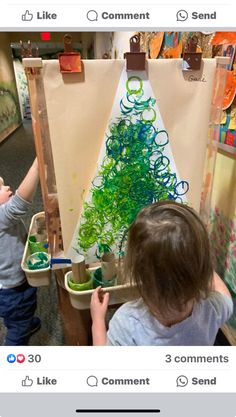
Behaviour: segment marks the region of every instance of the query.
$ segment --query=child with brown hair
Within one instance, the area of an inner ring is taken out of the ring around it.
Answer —
[[[213,345],[219,328],[228,320],[233,312],[233,304],[229,291],[221,279],[213,270],[208,233],[202,221],[194,210],[185,205],[170,201],[164,201],[155,203],[141,210],[134,222],[130,227],[124,266],[124,274],[138,290],[141,297],[136,300],[126,303],[119,308],[110,321],[108,333],[106,332],[105,317],[109,300],[109,293],[103,294],[101,288],[95,289],[91,301],[93,345],[209,345]]]

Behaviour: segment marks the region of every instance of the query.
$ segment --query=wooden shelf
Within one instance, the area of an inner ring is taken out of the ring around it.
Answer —
[[[218,150],[219,152],[231,157],[236,158],[236,147],[235,147],[225,144],[219,142],[217,145],[218,146]]]
[[[229,325],[230,324],[226,324],[221,327],[221,329],[222,331],[228,340],[229,342],[232,346],[236,346],[236,329]]]

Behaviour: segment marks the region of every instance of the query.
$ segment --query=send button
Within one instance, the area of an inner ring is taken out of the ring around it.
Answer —
[[[203,13],[193,12],[192,15],[192,19],[197,20],[195,19],[208,20],[216,20],[216,11],[212,12],[214,13]]]
[[[195,385],[216,385],[216,377],[215,377],[211,379],[200,379],[195,377],[193,378],[192,379],[192,384]]]

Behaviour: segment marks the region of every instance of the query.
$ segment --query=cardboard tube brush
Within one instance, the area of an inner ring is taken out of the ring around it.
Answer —
[[[87,272],[86,269],[85,260],[84,256],[79,254],[75,254],[71,259],[72,263],[72,271],[73,281],[76,283],[85,283],[87,282],[89,277]]]
[[[115,262],[115,257],[113,253],[111,252],[105,252],[102,257],[101,259],[101,263],[102,275],[103,280],[110,280],[116,276],[117,272],[117,268]]]

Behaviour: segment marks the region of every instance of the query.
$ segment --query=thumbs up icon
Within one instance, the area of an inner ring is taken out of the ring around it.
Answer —
[[[30,376],[26,376],[24,380],[22,380],[22,386],[25,387],[29,387],[33,385],[33,380],[28,377]]]
[[[22,21],[31,21],[33,18],[33,14],[28,11],[30,10],[26,10],[24,14],[22,16]]]

